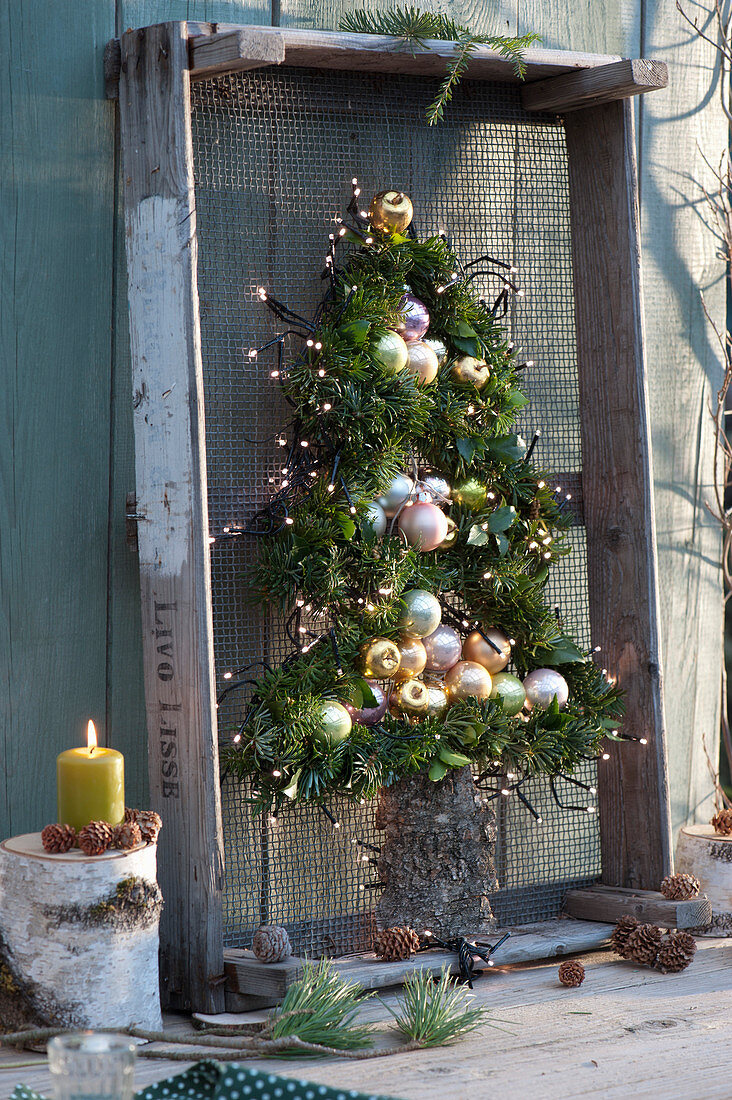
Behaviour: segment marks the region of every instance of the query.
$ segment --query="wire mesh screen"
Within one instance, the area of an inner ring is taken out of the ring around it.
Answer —
[[[557,476],[581,470],[569,230],[569,205],[564,131],[554,120],[525,116],[514,86],[467,82],[458,91],[442,126],[428,128],[423,111],[434,89],[432,80],[279,68],[218,78],[194,84],[192,121],[196,180],[210,524],[214,537],[242,527],[282,479],[279,435],[288,418],[276,384],[268,377],[275,362],[248,355],[278,332],[270,314],[256,298],[262,285],[306,316],[319,303],[327,238],[350,195],[350,179],[357,175],[365,197],[390,185],[405,189],[414,201],[417,233],[447,232],[466,260],[487,251],[517,266],[525,297],[515,300],[507,322],[525,358],[535,361],[525,379],[531,400],[522,427],[527,435],[542,429],[537,459]],[[275,818],[252,816],[247,791],[227,779],[223,791],[226,862],[225,931],[227,946],[244,946],[262,920],[287,926],[296,953],[342,954],[370,947],[378,885],[374,861],[379,842],[372,806],[333,801],[328,815],[316,807],[295,807]],[[545,780],[535,780],[525,792],[544,820],[538,824],[514,798],[495,800],[499,825],[497,857],[500,891],[491,901],[499,923],[515,925],[555,917],[568,887],[596,879],[600,862],[597,819],[590,813],[559,809]],[[243,576],[257,553],[267,554],[267,542],[245,537],[211,546],[216,668],[220,687],[228,670],[264,660],[277,664],[290,650],[282,624],[250,602]],[[589,646],[584,531],[576,526],[571,533],[574,555],[556,567],[549,592],[566,624]],[[234,692],[219,707],[219,737],[229,739],[241,718],[243,699]],[[562,783],[561,801],[581,805],[586,797]],[[488,279],[482,289],[489,298],[498,292]],[[593,765],[588,764],[582,780],[593,783]]]

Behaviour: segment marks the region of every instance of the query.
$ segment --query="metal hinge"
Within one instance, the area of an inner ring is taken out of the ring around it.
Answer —
[[[126,494],[126,509],[125,513],[126,529],[126,542],[128,549],[134,552],[138,552],[139,548],[138,543],[138,532],[137,525],[138,521],[146,518],[144,514],[138,512],[136,495],[133,491]]]

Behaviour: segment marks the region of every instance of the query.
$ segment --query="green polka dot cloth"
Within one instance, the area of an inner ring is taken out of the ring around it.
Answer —
[[[334,1088],[302,1080],[285,1078],[232,1063],[222,1064],[212,1061],[204,1061],[197,1064],[185,1072],[147,1087],[135,1094],[135,1100],[397,1100],[386,1096],[362,1093],[344,1088]],[[17,1085],[10,1100],[45,1100],[42,1096],[23,1085]]]

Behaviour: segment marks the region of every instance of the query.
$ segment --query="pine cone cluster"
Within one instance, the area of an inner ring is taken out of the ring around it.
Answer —
[[[658,926],[647,924],[642,924],[634,917],[627,915],[620,918],[611,936],[612,948],[624,958],[638,963],[642,965],[653,966],[665,973],[680,972],[690,965],[696,951],[696,942],[691,934],[684,931],[668,932],[664,935]]]
[[[162,818],[154,811],[149,811],[125,808],[125,823],[135,823],[139,827],[142,838],[146,843],[155,843],[162,827]]]
[[[408,960],[418,949],[420,942],[418,934],[408,927],[395,927],[379,931],[376,936],[374,943],[375,953],[385,962]]]
[[[80,830],[77,838],[79,848],[88,856],[96,856],[102,854],[111,846],[113,833],[112,828],[108,823],[101,821],[92,821]]]
[[[626,942],[627,958],[642,965],[651,966],[655,964],[661,943],[662,933],[659,927],[649,924],[639,924],[629,935]]]
[[[133,849],[142,843],[142,835],[139,825],[133,821],[125,821],[114,827],[112,843],[113,847],[125,851]]]
[[[277,926],[261,926],[254,934],[252,942],[252,950],[258,960],[265,963],[278,963],[292,954],[288,933],[284,928]]]
[[[566,960],[559,966],[558,973],[559,980],[564,986],[571,987],[577,987],[581,985],[585,978],[585,969],[582,963],[577,960]]]
[[[41,839],[43,847],[46,852],[57,854],[65,853],[75,846],[77,838],[75,829],[71,826],[63,824],[49,824],[42,830]]]
[[[729,808],[721,810],[715,814],[711,820],[711,824],[716,832],[721,835],[732,835],[732,808]]]
[[[697,946],[694,938],[689,932],[678,931],[665,936],[661,943],[656,963],[657,968],[665,973],[673,973],[682,971],[688,967],[693,959],[696,952]]]
[[[693,875],[685,873],[678,873],[664,877],[661,883],[660,891],[665,898],[672,900],[687,900],[699,896],[700,882]]]
[[[611,946],[615,952],[625,959],[630,958],[628,947],[628,941],[629,937],[639,925],[639,921],[634,917],[630,915],[624,915],[618,920],[611,936]]]

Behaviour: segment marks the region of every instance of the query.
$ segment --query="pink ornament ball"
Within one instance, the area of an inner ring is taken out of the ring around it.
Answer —
[[[375,680],[366,680],[378,704],[374,707],[363,706],[359,708],[347,703],[346,707],[354,723],[368,727],[373,726],[380,722],[386,714],[388,699],[385,693]]]
[[[440,509],[430,502],[418,502],[410,506],[405,507],[399,516],[398,527],[409,545],[417,547],[423,552],[428,552],[436,549],[444,540],[447,535],[448,527],[447,517]]]
[[[433,671],[447,671],[461,660],[462,641],[457,631],[445,624],[441,624],[432,634],[422,640],[427,654],[426,669]]]
[[[399,307],[404,319],[399,321],[395,327],[397,332],[407,343],[420,340],[425,334],[429,326],[430,316],[425,304],[411,293],[406,293],[400,301]]]

